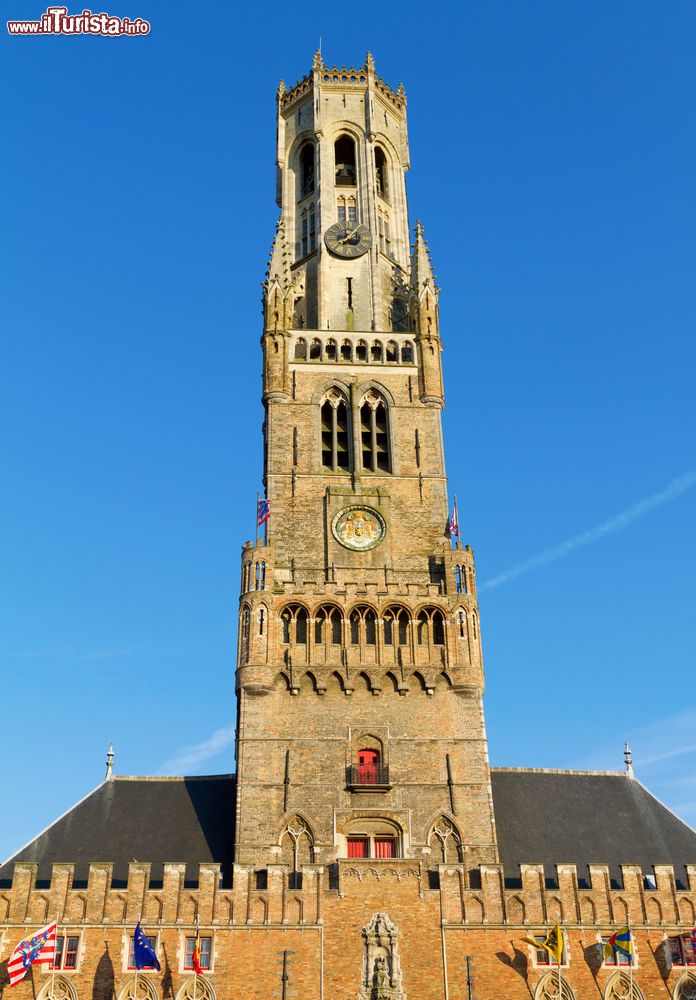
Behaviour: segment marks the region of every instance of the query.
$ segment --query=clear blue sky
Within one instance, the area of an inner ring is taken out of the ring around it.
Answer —
[[[149,38],[2,38],[3,130],[2,324],[1,659],[3,670],[0,855],[3,859],[102,779],[105,746],[114,739],[117,773],[222,772],[233,770],[234,658],[240,546],[251,534],[261,468],[260,289],[275,222],[274,95],[280,77],[291,85],[307,71],[321,35],[326,62],[360,63],[370,47],[383,79],[407,87],[412,164],[408,190],[412,220],[422,218],[440,283],[448,403],[444,418],[451,492],[458,494],[463,534],[478,556],[491,762],[510,765],[621,768],[623,738],[633,741],[637,774],[669,804],[696,823],[695,561],[694,390],[696,311],[696,136],[694,122],[696,7],[690,2],[499,2],[360,7],[155,3],[144,0],[109,0],[108,12],[152,21]],[[8,0],[5,17],[37,17],[46,8],[29,0]],[[578,536],[579,541],[509,577],[500,575]]]

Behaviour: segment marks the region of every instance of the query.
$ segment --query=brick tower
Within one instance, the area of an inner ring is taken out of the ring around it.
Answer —
[[[282,82],[277,93],[277,197],[281,212],[263,292],[263,376],[265,485],[272,512],[265,543],[243,547],[237,680],[238,724],[236,863],[262,869],[281,863],[299,874],[302,864],[330,865],[339,858],[418,858],[426,867],[463,862],[467,868],[498,862],[482,702],[484,686],[473,552],[447,539],[448,507],[441,425],[443,390],[437,289],[420,223],[411,242],[405,184],[409,164],[405,95],[378,79],[370,55],[361,71],[328,72],[317,54],[311,75],[288,91]]]

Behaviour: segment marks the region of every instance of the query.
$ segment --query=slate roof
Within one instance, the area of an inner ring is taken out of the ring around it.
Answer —
[[[89,862],[113,862],[113,879],[116,885],[127,882],[129,861],[152,862],[151,880],[156,883],[163,878],[163,862],[186,862],[185,880],[197,883],[199,862],[219,862],[223,867],[223,883],[230,883],[234,841],[235,779],[230,775],[176,778],[114,778],[103,783],[0,867],[0,887],[11,882],[15,860],[39,862],[38,882],[50,881],[52,862],[75,863],[75,883],[86,883]]]
[[[696,833],[659,801],[635,778],[628,778],[625,773],[567,772],[499,768],[492,769],[491,776],[500,858],[507,879],[519,877],[519,863],[544,863],[546,878],[555,876],[555,863],[576,863],[580,880],[589,882],[588,863],[609,864],[611,879],[621,882],[620,864],[639,864],[647,875],[655,864],[674,865],[677,881],[687,888],[685,864],[696,864]]]
[[[639,864],[647,875],[655,864],[673,864],[678,882],[687,887],[685,864],[696,864],[696,833],[649,793],[639,781],[622,773],[569,772],[498,768],[491,772],[498,841],[507,883],[513,886],[519,878],[519,863],[544,863],[547,879],[555,876],[556,863],[576,863],[581,884],[589,882],[588,863],[609,864],[612,878],[621,883],[620,864]],[[232,775],[175,778],[113,778],[97,788],[0,867],[0,888],[10,886],[15,861],[39,862],[38,884],[50,881],[52,862],[75,863],[75,884],[86,883],[89,862],[112,862],[115,885],[125,885],[130,861],[151,862],[151,878],[154,884],[162,880],[164,862],[186,863],[186,881],[196,882],[200,862],[218,862],[223,868],[223,884],[230,885],[234,842],[235,780]]]

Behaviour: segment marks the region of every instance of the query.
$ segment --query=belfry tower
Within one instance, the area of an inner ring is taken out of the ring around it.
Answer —
[[[441,422],[444,401],[437,289],[421,224],[411,239],[405,185],[409,163],[405,90],[392,91],[376,74],[370,54],[361,69],[328,70],[317,53],[311,73],[289,91],[281,82],[277,96],[277,198],[281,211],[263,291],[263,374],[265,485],[272,512],[265,542],[243,547],[237,682],[238,734],[236,863],[261,868],[280,863],[299,874],[302,864],[330,865],[343,858],[413,858],[427,866],[463,862],[470,868],[498,861],[482,703],[484,685],[473,554],[469,548],[451,547]]]

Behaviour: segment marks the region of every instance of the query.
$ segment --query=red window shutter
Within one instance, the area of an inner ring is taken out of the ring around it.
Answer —
[[[375,838],[375,858],[392,858],[396,857],[396,842],[394,837],[388,837],[380,838]]]
[[[368,838],[361,838],[355,837],[353,838],[348,838],[348,858],[368,858]]]
[[[365,749],[358,752],[358,766],[359,780],[361,784],[375,784],[379,783],[380,769],[380,753],[375,750]]]

